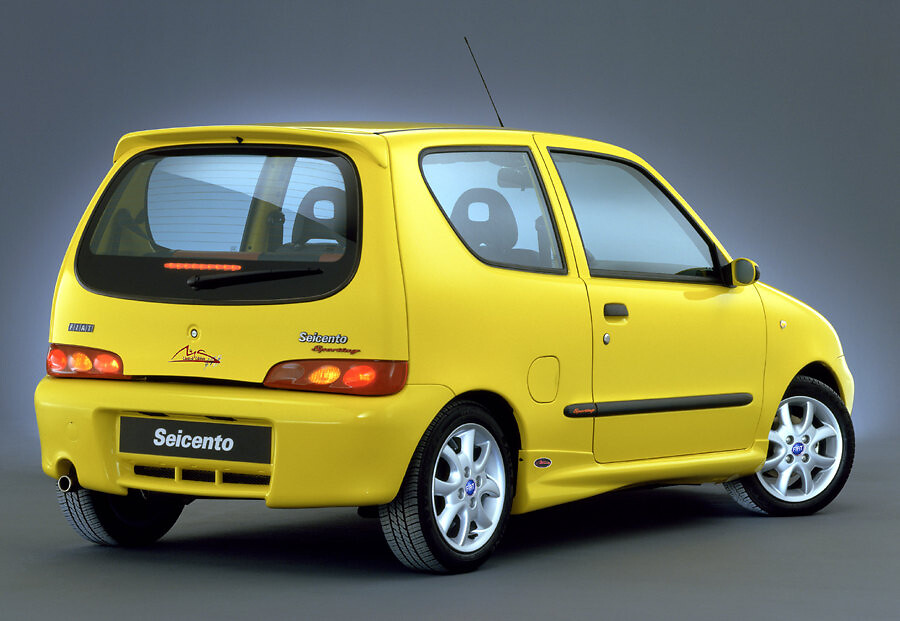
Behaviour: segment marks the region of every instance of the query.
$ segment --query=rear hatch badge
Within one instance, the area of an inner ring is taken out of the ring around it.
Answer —
[[[207,352],[203,349],[192,349],[190,345],[186,345],[180,349],[171,357],[170,362],[204,363],[204,367],[221,363],[221,356],[215,356]]]

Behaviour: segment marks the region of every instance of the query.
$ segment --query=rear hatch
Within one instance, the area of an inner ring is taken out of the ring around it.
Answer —
[[[121,356],[125,375],[163,379],[200,378],[260,383],[273,365],[286,360],[327,359],[407,360],[406,317],[389,179],[381,136],[257,129],[258,140],[235,140],[230,127],[219,136],[189,131],[140,134],[142,150],[134,149],[114,167],[81,223],[63,265],[54,306],[50,341],[109,350]]]

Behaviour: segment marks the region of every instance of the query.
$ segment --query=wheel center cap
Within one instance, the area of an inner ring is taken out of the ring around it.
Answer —
[[[805,448],[805,446],[802,442],[798,442],[793,445],[791,450],[794,455],[800,455],[804,452]]]
[[[476,485],[474,480],[469,479],[465,485],[465,490],[466,494],[470,496],[474,494],[476,489]]]

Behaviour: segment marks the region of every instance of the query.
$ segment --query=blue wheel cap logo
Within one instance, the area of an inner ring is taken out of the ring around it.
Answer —
[[[473,495],[475,491],[476,487],[475,481],[470,479],[466,482],[465,487],[465,491],[467,495]]]
[[[803,453],[805,447],[803,443],[799,442],[794,444],[791,450],[794,455],[799,455]]]

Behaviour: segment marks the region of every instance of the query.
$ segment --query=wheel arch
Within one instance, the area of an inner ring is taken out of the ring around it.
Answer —
[[[505,398],[494,392],[483,390],[472,390],[458,395],[450,402],[463,401],[473,401],[484,407],[494,416],[504,433],[510,445],[511,455],[514,464],[516,462],[518,453],[522,446],[520,427],[513,408]]]
[[[823,383],[833,390],[846,402],[846,397],[844,391],[833,370],[827,365],[819,360],[808,364],[799,370],[795,375],[793,379],[800,376],[810,377]]]

